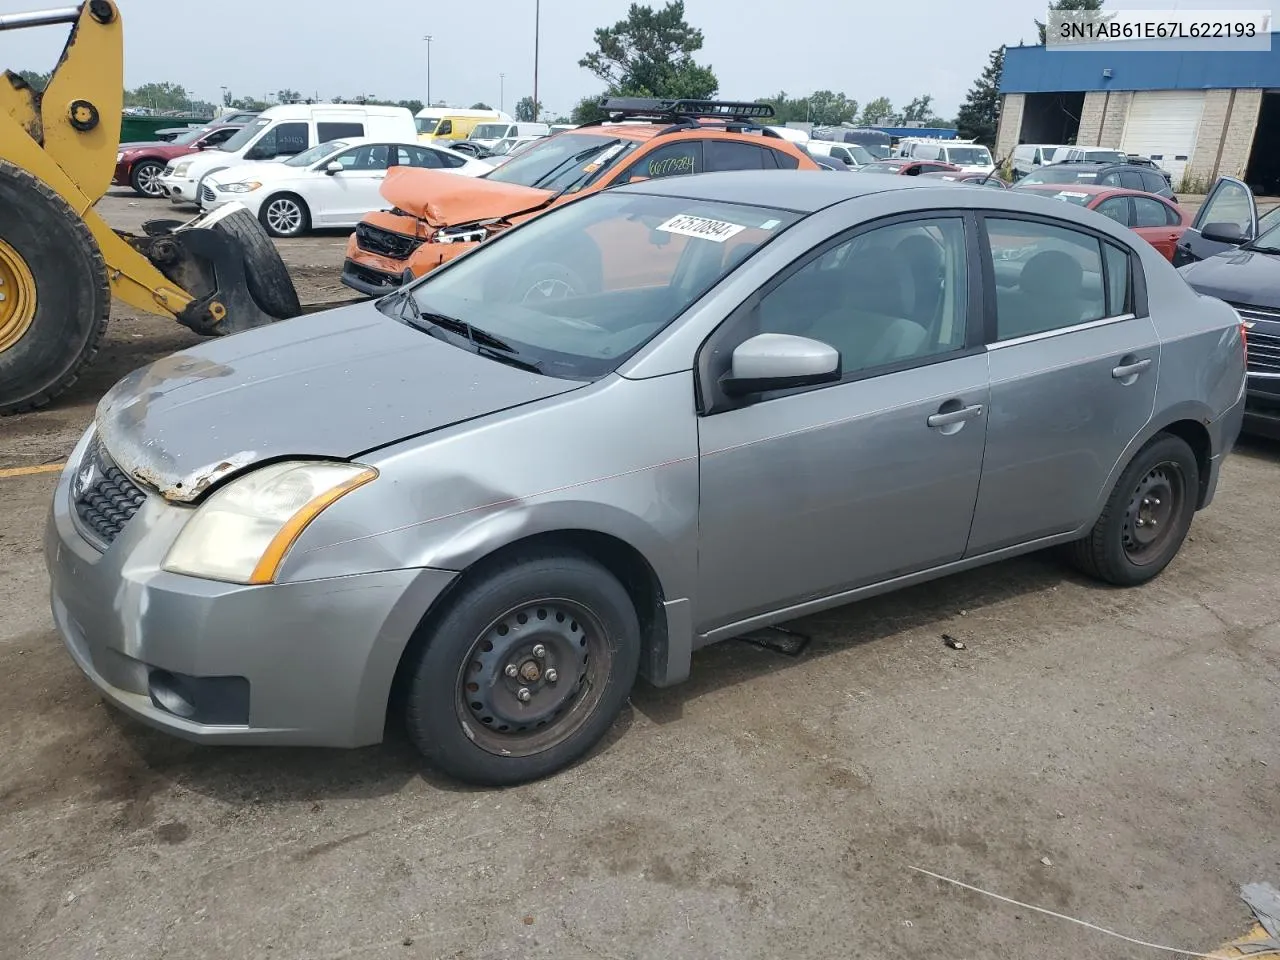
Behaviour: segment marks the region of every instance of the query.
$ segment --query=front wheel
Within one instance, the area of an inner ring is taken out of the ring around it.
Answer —
[[[629,595],[616,578],[594,562],[577,554],[540,553],[511,559],[477,577],[456,596],[437,623],[410,677],[406,709],[407,728],[416,745],[435,766],[461,781],[487,785],[511,785],[550,775],[578,759],[601,739],[618,716],[636,679],[641,645],[637,615]]]
[[[144,161],[137,164],[133,169],[130,175],[131,186],[138,195],[149,198],[159,198],[164,196],[164,191],[157,179],[164,173],[164,165],[154,161]]]
[[[279,238],[293,238],[305,234],[310,226],[310,216],[306,205],[299,197],[289,194],[282,194],[268,198],[261,207],[260,220],[267,231],[271,236]]]
[[[1136,455],[1117,482],[1098,521],[1086,538],[1072,545],[1071,560],[1083,573],[1116,586],[1136,586],[1154,579],[1171,562],[1181,548],[1193,520],[1199,486],[1199,465],[1189,445],[1176,435],[1159,434]]]

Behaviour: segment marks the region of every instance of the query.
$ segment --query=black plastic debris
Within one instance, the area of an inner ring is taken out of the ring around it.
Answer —
[[[800,657],[811,641],[811,636],[800,632],[777,626],[772,626],[736,638],[742,642],[791,657]]]
[[[963,650],[967,649],[966,644],[958,639],[949,634],[943,634],[942,639],[945,645],[952,650]]]

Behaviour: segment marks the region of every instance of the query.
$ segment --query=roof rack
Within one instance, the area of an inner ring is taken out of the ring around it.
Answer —
[[[745,121],[774,118],[775,114],[773,105],[765,103],[687,99],[667,99],[624,97],[607,97],[600,100],[600,108],[610,115],[609,119],[615,121],[625,119],[647,119],[656,122],[669,122],[679,119],[708,118]]]

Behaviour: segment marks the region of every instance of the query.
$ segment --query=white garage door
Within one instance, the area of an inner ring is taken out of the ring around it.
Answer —
[[[1150,157],[1171,174],[1175,189],[1194,149],[1204,105],[1204,91],[1138,91],[1132,97],[1120,148],[1127,152]]]

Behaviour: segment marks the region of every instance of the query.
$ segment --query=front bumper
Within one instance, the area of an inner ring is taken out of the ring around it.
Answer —
[[[198,205],[197,190],[197,182],[188,178],[170,175],[163,175],[156,180],[167,197],[175,203]]]
[[[57,487],[47,526],[45,546],[54,622],[76,664],[112,704],[150,726],[198,742],[356,747],[381,741],[391,683],[405,646],[430,606],[456,576],[453,572],[417,569],[385,571],[324,580],[249,587],[171,574],[159,569],[166,551],[189,517],[192,509],[172,506],[153,493],[104,553],[80,533],[71,507],[70,482],[87,442],[82,441]]]
[[[116,165],[112,180],[112,184],[116,186],[131,186],[131,173],[130,164],[126,161],[119,161]]]
[[[347,240],[342,280],[345,285],[371,296],[381,296],[393,291],[404,283],[407,277],[417,278],[427,274],[441,265],[475,248],[479,243],[422,243],[405,260],[362,249],[354,232]]]

